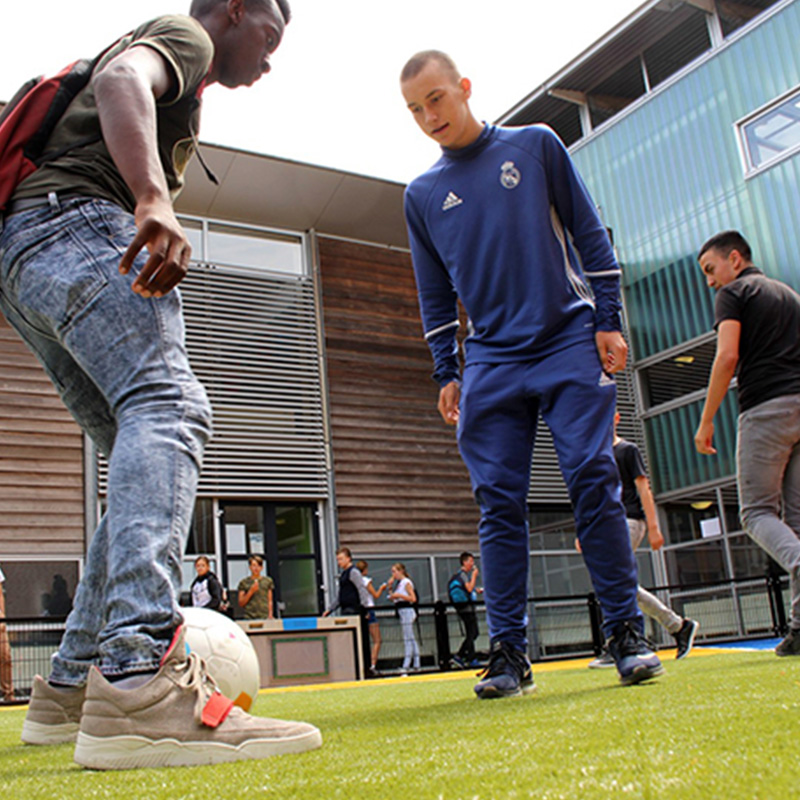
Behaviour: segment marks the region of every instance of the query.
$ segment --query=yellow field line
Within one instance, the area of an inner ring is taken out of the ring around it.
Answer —
[[[323,691],[346,688],[353,688],[386,685],[399,685],[407,683],[461,680],[476,677],[478,670],[468,669],[410,675],[406,677],[395,676],[358,681],[346,681],[265,688],[259,690],[259,695],[296,692]],[[593,658],[582,658],[547,662],[537,662],[532,665],[534,676],[542,673],[574,669],[585,669]],[[693,658],[732,652],[729,648],[702,647],[693,649],[688,658]],[[677,651],[673,648],[658,650],[658,656],[668,664]]]

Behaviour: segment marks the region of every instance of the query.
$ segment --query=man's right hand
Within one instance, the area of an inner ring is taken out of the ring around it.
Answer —
[[[446,424],[455,426],[458,422],[459,416],[460,387],[459,383],[455,381],[451,381],[440,390],[438,405],[439,412]]]
[[[120,262],[120,272],[125,275],[129,272],[137,255],[145,246],[149,254],[147,261],[132,285],[132,290],[144,297],[161,297],[167,294],[184,279],[188,271],[191,247],[184,231],[175,216],[171,203],[168,199],[158,198],[138,201],[135,211],[135,219],[138,231]]]

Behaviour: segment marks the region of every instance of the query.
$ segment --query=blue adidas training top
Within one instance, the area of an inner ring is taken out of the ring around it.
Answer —
[[[560,139],[548,126],[538,125],[521,128],[486,126],[475,143],[459,150],[442,149],[443,155],[433,167],[410,184],[405,191],[405,209],[424,331],[434,359],[434,378],[441,386],[460,378],[456,339],[458,323],[457,298],[461,300],[470,318],[470,332],[465,342],[466,363],[499,363],[542,357],[582,340],[593,340],[595,331],[620,331],[619,269],[607,233],[584,184]]]

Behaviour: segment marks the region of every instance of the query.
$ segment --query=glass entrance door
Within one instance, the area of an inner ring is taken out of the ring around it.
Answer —
[[[251,555],[262,555],[265,561],[264,573],[270,576],[275,583],[274,598],[276,616],[318,616],[323,608],[321,565],[319,555],[319,535],[315,505],[309,504],[243,503],[245,502],[219,502],[222,513],[221,538],[223,563],[222,578],[232,595],[231,599],[238,616],[239,612],[236,591],[239,581],[249,574],[248,560]]]

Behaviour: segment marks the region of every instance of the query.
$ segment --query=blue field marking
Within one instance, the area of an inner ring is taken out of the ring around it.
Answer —
[[[317,618],[313,617],[300,617],[281,620],[283,623],[283,629],[287,631],[298,630],[313,630],[317,629]]]
[[[726,649],[749,650],[767,651],[772,650],[780,643],[781,638],[768,638],[770,639],[749,640],[719,644],[711,644],[707,646],[714,649]]]

